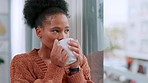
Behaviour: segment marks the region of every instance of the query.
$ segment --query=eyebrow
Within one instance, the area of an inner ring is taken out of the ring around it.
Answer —
[[[71,28],[68,26],[64,27],[67,28]]]
[[[57,26],[58,27],[53,27],[50,29],[61,29],[61,28]],[[66,26],[65,29],[68,29],[69,27],[70,26]]]
[[[60,29],[60,27],[53,27],[50,29]]]

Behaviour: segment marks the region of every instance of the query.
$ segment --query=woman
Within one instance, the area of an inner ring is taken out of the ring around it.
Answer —
[[[86,57],[83,54],[78,41],[76,40],[71,40],[68,42],[69,46],[69,49],[74,52],[73,53],[77,59],[77,61],[71,64],[66,64],[67,60],[68,60],[69,56],[65,50],[63,49],[61,45],[59,45],[59,40],[70,37],[69,36],[69,28],[68,16],[68,12],[67,3],[63,0],[26,0],[24,8],[24,15],[26,22],[31,28],[35,28],[37,36],[38,36],[42,44],[41,48],[37,49],[33,49],[31,52],[17,55],[14,57],[11,63],[11,70],[10,68],[11,76],[11,83],[93,83],[90,78],[90,69],[88,65]]]

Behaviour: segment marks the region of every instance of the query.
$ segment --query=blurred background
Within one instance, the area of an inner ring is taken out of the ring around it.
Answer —
[[[78,39],[83,49],[84,54],[87,56],[91,71],[92,78],[95,83],[110,83],[148,83],[148,25],[148,0],[91,0],[66,0],[69,4],[69,8],[70,18],[69,20],[71,28],[71,32],[70,36],[76,39]],[[40,48],[40,42],[35,33],[34,30],[30,29],[24,22],[24,20],[22,12],[25,0],[0,0],[0,83],[10,83],[10,77],[9,68],[11,59],[17,54],[27,52],[34,48]]]
[[[71,28],[70,32],[70,36],[74,38],[79,40],[80,43],[84,53],[88,59],[89,65],[90,65],[92,78],[95,83],[102,83],[103,81],[103,57],[104,41],[103,16],[103,0],[65,0],[68,2],[69,6],[69,10],[70,18],[69,20]],[[10,83],[10,72],[9,74],[10,68],[10,63],[12,58],[17,54],[28,52],[32,50],[34,48],[39,48],[40,46],[40,42],[36,35],[35,30],[30,28],[25,24],[23,16],[23,8],[25,0],[0,0],[0,83]]]
[[[104,54],[104,83],[148,83],[148,35],[148,0],[104,0],[104,18],[105,44],[107,48],[105,49]]]

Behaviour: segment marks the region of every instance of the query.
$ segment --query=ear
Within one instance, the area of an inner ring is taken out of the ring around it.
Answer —
[[[34,30],[36,30],[36,33],[39,38],[43,37],[42,36],[42,28],[38,27]]]

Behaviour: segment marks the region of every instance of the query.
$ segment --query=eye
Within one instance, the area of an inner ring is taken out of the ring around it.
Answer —
[[[61,31],[57,30],[52,30],[53,33],[59,33]]]
[[[66,28],[65,33],[68,33],[69,31],[69,29],[67,29]]]

